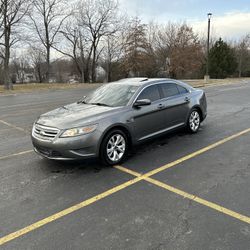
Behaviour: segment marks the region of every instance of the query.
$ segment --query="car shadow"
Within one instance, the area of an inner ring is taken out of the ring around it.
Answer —
[[[149,139],[138,145],[132,148],[129,153],[129,158],[132,157],[134,156],[132,155],[140,155],[146,153],[147,153],[160,147],[163,147],[167,145],[173,140],[176,138],[185,137],[191,136],[190,135],[186,130],[185,128],[181,128],[165,134],[158,137],[153,138]]]
[[[68,175],[78,173],[78,172],[85,175],[102,172],[113,167],[111,166],[107,166],[103,164],[97,159],[74,160],[70,161],[58,161],[46,159],[43,159],[42,168],[47,172],[60,175],[61,174]],[[177,139],[181,137],[186,137],[195,136],[188,133],[185,128],[180,128],[164,135],[154,138],[148,140],[130,149],[126,160],[133,160],[133,157],[144,154],[157,149],[158,148],[163,147],[167,145],[172,141]],[[201,126],[201,131],[203,129]]]
[[[58,161],[46,159],[42,159],[41,166],[43,170],[43,171],[48,172],[54,174],[70,175],[71,174],[79,173],[87,175],[88,174],[98,173],[108,168],[108,167],[102,164],[97,160],[99,159],[78,160],[66,161]]]

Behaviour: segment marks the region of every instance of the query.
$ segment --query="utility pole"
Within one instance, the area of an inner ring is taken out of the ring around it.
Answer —
[[[206,74],[204,78],[205,82],[205,83],[209,83],[210,76],[209,75],[209,58],[210,42],[210,28],[212,13],[209,13],[207,14],[208,18],[208,28],[207,43],[207,53],[206,68]]]

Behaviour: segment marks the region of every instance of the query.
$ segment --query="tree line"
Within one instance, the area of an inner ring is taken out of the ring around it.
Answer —
[[[137,76],[183,78],[203,78],[205,71],[206,61],[206,39],[193,31],[192,27],[184,23],[169,22],[161,25],[156,22],[144,23],[137,17],[130,17],[122,13],[116,0],[79,0],[75,1],[57,0],[0,0],[0,83],[4,84],[6,89],[12,89],[17,79],[24,82],[26,77],[30,77],[30,80],[38,82],[66,82],[70,78],[79,82],[111,81],[126,77]],[[212,40],[212,44],[209,56],[209,70],[211,78],[222,78],[232,76],[250,76],[250,38],[248,34],[237,41],[224,41],[220,38]]]

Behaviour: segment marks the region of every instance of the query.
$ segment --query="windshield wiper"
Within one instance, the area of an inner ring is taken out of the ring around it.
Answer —
[[[103,106],[109,107],[111,106],[104,103],[100,103],[96,102],[98,103],[87,103],[92,105]]]
[[[77,104],[82,104],[80,103],[84,104],[88,104],[85,100],[87,96],[84,96],[81,100],[77,101]]]
[[[88,104],[86,101],[82,100],[81,100],[76,103],[78,104]]]

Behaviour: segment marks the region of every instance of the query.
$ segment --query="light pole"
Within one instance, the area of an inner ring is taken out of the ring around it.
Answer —
[[[209,13],[207,14],[208,18],[208,28],[207,43],[207,56],[206,71],[205,82],[208,83],[209,81],[209,57],[210,41],[210,25],[212,14],[213,13]]]

